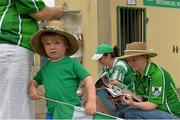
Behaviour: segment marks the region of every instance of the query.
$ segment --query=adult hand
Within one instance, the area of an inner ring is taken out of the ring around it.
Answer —
[[[120,82],[117,80],[110,80],[110,84],[113,85],[118,85]]]
[[[133,106],[134,102],[132,98],[131,99],[131,94],[125,94],[122,99],[124,104],[128,105]]]
[[[55,19],[59,19],[63,14],[63,8],[57,7],[50,7],[46,6],[44,9],[36,13],[30,14],[31,17],[37,20],[46,20],[46,21]]]

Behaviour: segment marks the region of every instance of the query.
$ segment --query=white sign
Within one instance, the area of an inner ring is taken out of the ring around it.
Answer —
[[[136,5],[136,0],[127,0],[127,4],[130,5]]]
[[[43,0],[46,5],[50,7],[56,6],[55,5],[55,0]]]

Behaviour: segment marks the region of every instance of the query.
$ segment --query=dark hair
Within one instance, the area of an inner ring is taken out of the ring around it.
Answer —
[[[114,52],[106,53],[104,53],[104,56],[108,56],[106,55],[110,54],[112,58],[119,57],[119,51],[120,51],[118,46],[116,44],[113,48]]]
[[[115,56],[115,57],[119,57],[120,55],[120,50],[118,46],[116,44],[113,48]]]

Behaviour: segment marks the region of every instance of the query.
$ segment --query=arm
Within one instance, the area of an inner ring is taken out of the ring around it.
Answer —
[[[96,113],[96,93],[95,86],[93,80],[91,76],[89,76],[84,79],[87,91],[87,102],[85,106],[85,113],[90,114],[88,115],[92,115]]]
[[[30,15],[31,17],[37,20],[46,20],[57,19],[61,17],[63,13],[63,9],[59,7],[47,7],[47,5],[44,9],[39,12],[31,14]]]
[[[133,107],[134,107],[144,110],[152,110],[157,108],[159,106],[151,102],[134,102]]]
[[[42,96],[42,92],[41,92],[37,89],[38,85],[38,84],[35,80],[31,80],[29,84],[28,91],[28,96],[33,100],[41,99],[40,98],[41,94]]]
[[[144,110],[152,110],[157,108],[158,106],[158,105],[151,102],[137,102],[133,101],[130,95],[129,94],[125,94],[127,95],[123,96],[123,101],[124,103],[133,107],[138,108]]]

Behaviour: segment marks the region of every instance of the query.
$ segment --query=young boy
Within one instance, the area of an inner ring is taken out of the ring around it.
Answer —
[[[46,27],[38,32],[32,37],[32,42],[31,40],[33,50],[39,54],[50,58],[50,59],[40,70],[34,78],[35,79],[31,81],[29,85],[29,97],[34,100],[40,99],[41,94],[37,89],[38,85],[39,85],[43,84],[45,88],[45,97],[62,102],[72,104],[76,106],[80,106],[80,100],[77,94],[77,90],[81,81],[85,81],[86,86],[88,95],[87,96],[87,102],[85,105],[85,113],[89,114],[90,115],[95,114],[96,110],[96,95],[94,83],[92,78],[88,72],[85,69],[78,61],[74,59],[69,57],[69,56],[73,54],[78,50],[78,46],[76,38],[74,36],[67,32],[67,30],[63,22],[55,20],[47,22],[47,23]],[[46,101],[47,103],[47,110],[46,119],[52,119],[53,117],[53,113],[56,106],[56,103],[50,101]]]

